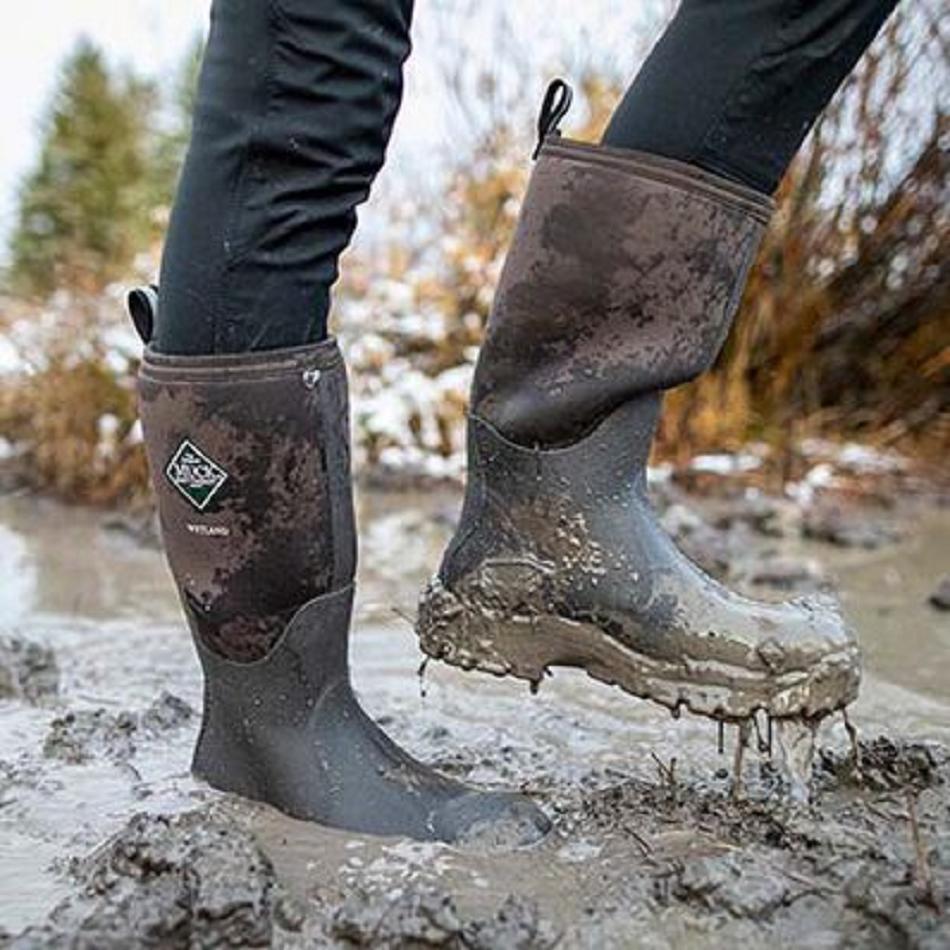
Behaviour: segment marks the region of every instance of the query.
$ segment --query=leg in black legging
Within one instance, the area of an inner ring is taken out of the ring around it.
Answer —
[[[382,162],[402,91],[401,67],[408,53],[412,0],[272,0],[215,0],[210,38],[199,85],[193,137],[175,203],[162,268],[161,305],[153,345],[157,351],[178,354],[230,353],[303,344],[323,339],[338,259],[355,227],[356,207],[365,199]],[[896,0],[685,0],[623,100],[605,134],[605,144],[646,150],[696,164],[771,192],[813,121],[874,35]]]
[[[811,126],[895,6],[897,0],[684,0],[618,107],[604,135],[604,144],[651,152],[695,164],[768,193],[773,191]]]
[[[209,41],[199,83],[192,139],[172,215],[161,271],[161,301],[153,346],[159,352],[178,354],[234,353],[312,343],[325,337],[331,287],[338,276],[337,262],[356,225],[356,207],[367,198],[372,181],[381,166],[402,92],[402,65],[410,50],[409,29],[414,0],[214,0]]]

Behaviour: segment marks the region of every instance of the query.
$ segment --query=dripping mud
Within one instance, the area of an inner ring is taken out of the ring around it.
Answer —
[[[948,946],[950,938],[950,615],[933,598],[950,566],[950,511],[931,496],[881,511],[798,512],[766,500],[663,498],[664,523],[694,559],[739,587],[782,596],[830,584],[863,636],[867,673],[859,702],[819,724],[813,747],[811,724],[717,724],[685,714],[679,718],[569,671],[545,679],[537,696],[516,681],[463,673],[433,662],[418,679],[419,656],[406,618],[453,525],[458,497],[450,493],[363,495],[361,596],[352,647],[356,685],[367,707],[399,742],[447,773],[481,785],[524,789],[554,818],[555,830],[544,843],[525,851],[368,838],[295,822],[259,805],[217,794],[187,774],[201,697],[198,671],[159,552],[140,538],[140,524],[110,525],[100,516],[24,496],[0,500],[0,946],[443,946],[447,947]]]

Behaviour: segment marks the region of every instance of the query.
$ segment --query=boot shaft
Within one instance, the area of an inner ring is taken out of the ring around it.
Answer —
[[[173,357],[146,351],[139,377],[140,410],[166,551],[192,630],[204,646],[229,659],[248,662],[266,656],[301,606],[319,596],[349,586],[354,576],[356,553],[348,444],[349,431],[345,366],[335,341],[312,346],[235,356]]]
[[[642,393],[670,388],[696,376],[711,365],[723,344],[738,305],[745,280],[773,205],[769,197],[684,163],[630,151],[570,142],[549,135],[541,148],[499,284],[475,376],[472,411],[521,445],[564,445],[582,437],[622,403]]]

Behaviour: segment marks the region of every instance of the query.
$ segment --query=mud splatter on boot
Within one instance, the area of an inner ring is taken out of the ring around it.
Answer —
[[[770,198],[694,167],[651,155],[568,142],[549,134],[540,152],[501,279],[475,375],[468,435],[468,484],[460,523],[436,576],[422,597],[416,629],[424,652],[454,665],[540,682],[548,667],[578,666],[597,679],[667,706],[739,723],[763,709],[770,717],[820,717],[853,701],[859,684],[859,649],[832,599],[818,597],[771,605],[741,597],[711,579],[681,553],[661,527],[647,497],[645,469],[664,391],[695,377],[713,362],[728,332],[771,207]]]

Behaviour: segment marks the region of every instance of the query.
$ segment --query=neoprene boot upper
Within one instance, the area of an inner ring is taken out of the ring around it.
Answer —
[[[222,656],[242,663],[266,656],[298,609],[315,597],[350,586],[355,573],[356,545],[346,438],[347,416],[346,374],[337,345],[329,344],[237,356],[179,357],[146,352],[139,378],[140,404],[166,552],[188,619],[202,643]]]
[[[470,411],[519,444],[548,446],[574,442],[620,405],[638,395],[668,389],[697,376],[711,365],[726,338],[750,267],[773,206],[771,199],[737,184],[669,159],[548,137],[540,151],[496,294],[474,380]]]

